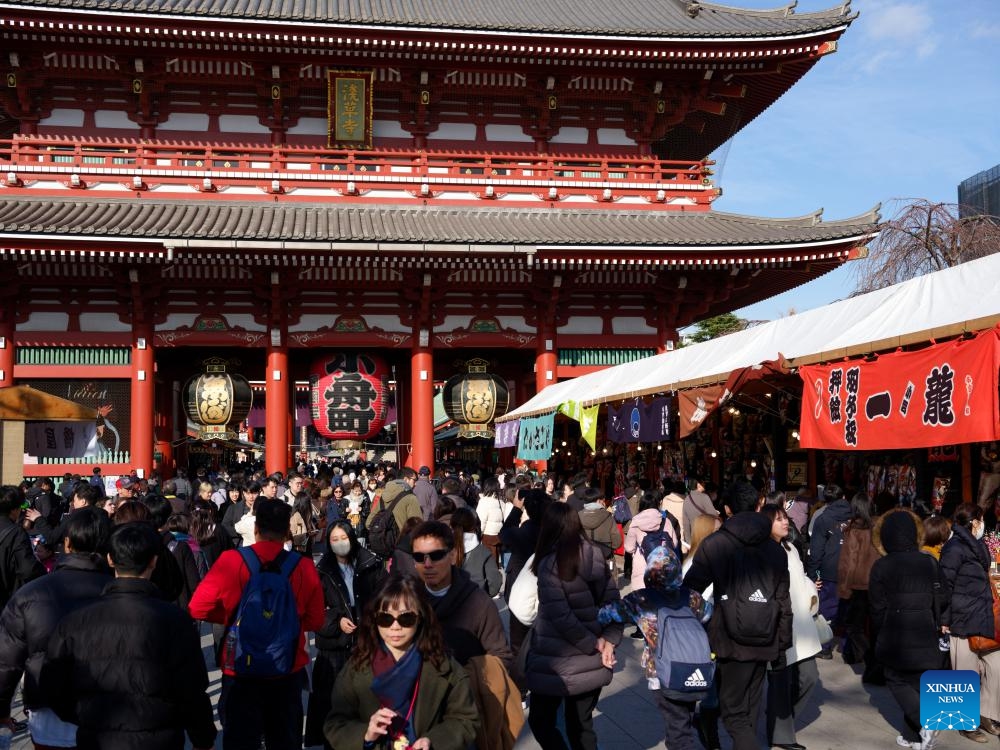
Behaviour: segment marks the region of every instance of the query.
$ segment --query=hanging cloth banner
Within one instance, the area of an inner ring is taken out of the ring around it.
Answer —
[[[718,406],[720,399],[725,391],[724,386],[710,386],[683,390],[678,392],[678,405],[680,427],[679,434],[681,439],[688,436],[701,426],[712,411]]]
[[[494,444],[496,448],[505,448],[517,446],[518,428],[521,420],[508,420],[510,421],[495,423],[495,437]]]
[[[599,405],[595,405],[590,407],[582,408],[579,422],[582,436],[583,438],[593,451],[597,451],[597,433]]]
[[[671,426],[672,422],[671,399],[667,397],[657,397],[643,407],[641,416],[640,429],[640,442],[657,442],[671,439],[672,435]]]
[[[971,339],[950,341],[918,351],[884,355],[873,361],[854,361],[828,365],[799,367],[799,374],[804,382],[800,428],[801,447],[837,450],[866,450],[905,449],[988,441],[1000,439],[1000,418],[998,414],[998,368],[1000,364],[1000,331],[999,327],[981,333]]]
[[[537,417],[525,417],[520,420],[517,454],[517,458],[524,460],[548,460],[552,454],[553,429],[555,413]]]
[[[657,397],[647,405],[641,401],[626,403],[618,407],[608,406],[607,427],[609,441],[619,443],[657,442],[670,438],[670,399],[666,397]]]
[[[731,372],[724,386],[711,386],[680,391],[680,438],[686,438],[701,425],[711,412],[725,404],[730,399],[741,394],[751,397],[755,395],[759,398],[762,393],[771,390],[770,382],[776,385],[783,383],[788,384],[794,379],[783,355],[779,353],[777,360],[768,360],[756,365],[737,369]]]

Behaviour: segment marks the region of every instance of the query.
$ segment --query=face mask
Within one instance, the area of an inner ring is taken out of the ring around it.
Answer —
[[[982,539],[984,535],[985,528],[984,524],[980,522],[977,529],[974,533],[974,537],[978,540]]]
[[[350,554],[351,544],[349,540],[341,540],[337,541],[331,542],[330,547],[334,554],[342,557],[346,557]]]

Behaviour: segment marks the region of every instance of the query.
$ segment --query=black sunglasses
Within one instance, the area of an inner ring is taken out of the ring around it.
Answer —
[[[412,557],[417,564],[423,564],[426,558],[428,558],[433,562],[439,562],[445,558],[450,551],[446,549],[439,549],[427,553],[419,552],[413,552]]]
[[[415,626],[419,619],[419,615],[415,612],[407,611],[395,616],[386,611],[376,613],[375,622],[378,627],[385,628],[390,628],[396,621],[402,628],[411,628]]]

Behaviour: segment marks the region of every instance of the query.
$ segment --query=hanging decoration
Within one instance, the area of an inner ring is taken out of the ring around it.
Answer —
[[[1000,419],[998,415],[998,368],[1000,364],[1000,328],[995,328],[972,337],[934,345],[918,351],[887,354],[872,360],[855,360],[833,364],[799,367],[799,374],[804,382],[800,434],[802,447],[835,450],[873,450],[917,448],[978,442],[1000,439]]]
[[[240,362],[214,357],[203,361],[205,372],[189,379],[184,388],[184,403],[188,418],[199,426],[199,438],[203,440],[210,439],[235,439],[237,435],[236,426],[246,418],[252,406],[252,391],[248,381],[241,375],[227,372],[227,366]]]
[[[493,439],[495,433],[489,426],[496,416],[502,416],[509,409],[509,396],[507,384],[498,376],[486,372],[488,361],[476,358],[466,362],[468,373],[454,376],[445,381],[442,391],[442,398],[445,411],[448,417],[459,424],[458,438],[475,438]]]
[[[331,440],[361,441],[374,436],[382,429],[386,421],[389,368],[381,357],[366,353],[342,353],[328,354],[317,359],[310,370],[310,408],[313,425],[319,434]]]
[[[520,420],[517,457],[522,460],[547,460],[552,454],[552,445],[555,413],[536,417],[525,417]]]
[[[671,439],[672,433],[671,425],[672,419],[671,401],[669,397],[656,397],[648,404],[639,400],[627,402],[619,407],[608,405],[607,431],[609,441],[620,443],[648,443]]]

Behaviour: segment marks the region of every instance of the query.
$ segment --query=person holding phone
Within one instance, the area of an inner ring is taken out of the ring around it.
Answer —
[[[351,659],[337,678],[324,728],[325,739],[332,747],[387,748],[394,750],[465,750],[475,740],[479,717],[469,686],[468,674],[446,651],[441,629],[432,609],[413,578],[392,577],[370,602],[356,632],[357,643]]]

